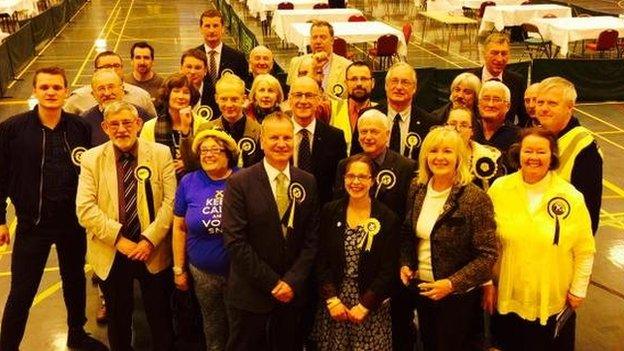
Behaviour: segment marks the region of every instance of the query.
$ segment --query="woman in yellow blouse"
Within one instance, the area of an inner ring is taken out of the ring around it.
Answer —
[[[513,157],[519,161],[520,170],[510,175],[499,178],[488,191],[493,202],[498,234],[502,248],[495,276],[495,286],[484,301],[484,307],[491,313],[496,305],[496,312],[492,319],[492,332],[495,346],[503,350],[574,350],[575,310],[584,300],[589,282],[595,249],[590,218],[581,193],[553,172],[558,166],[557,143],[554,135],[540,128],[532,128],[524,131]]]

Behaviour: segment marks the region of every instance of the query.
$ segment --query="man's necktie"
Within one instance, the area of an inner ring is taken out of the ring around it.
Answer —
[[[310,173],[312,172],[312,159],[311,152],[309,135],[309,131],[303,128],[299,133],[301,136],[301,140],[299,144],[298,153],[298,168]]]
[[[398,114],[394,117],[394,119],[391,132],[390,143],[390,149],[399,153],[400,153],[401,143],[401,139],[400,124],[401,118],[400,114],[396,113]]]
[[[134,175],[133,163],[134,157],[131,153],[125,153],[121,156],[122,162],[122,166],[124,198],[124,228],[123,235],[127,238],[138,243],[141,231],[137,208],[137,181]]]
[[[276,178],[276,201],[278,209],[280,221],[281,224],[284,216],[287,210],[289,201],[288,198],[288,188],[289,184],[287,176],[283,173],[280,172]],[[282,224],[282,234],[286,236],[286,227]]]
[[[217,51],[215,50],[210,50],[208,54],[209,54],[209,75],[211,80],[213,84],[215,84],[217,80],[217,75],[216,60],[215,55],[216,57]]]

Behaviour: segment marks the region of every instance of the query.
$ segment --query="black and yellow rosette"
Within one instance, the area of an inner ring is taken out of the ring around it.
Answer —
[[[289,198],[291,202],[291,206],[287,224],[287,228],[291,230],[294,228],[294,223],[295,209],[297,204],[301,204],[306,198],[306,193],[305,189],[301,183],[296,182],[292,182],[289,187],[288,192]]]
[[[570,205],[568,201],[564,198],[559,196],[553,198],[548,201],[547,208],[548,213],[551,217],[555,219],[555,231],[553,241],[553,245],[558,245],[560,237],[560,219],[564,219],[568,217],[571,211]]]
[[[477,178],[481,180],[485,191],[487,191],[489,187],[489,180],[496,175],[498,170],[498,166],[496,160],[488,156],[480,156],[474,163],[474,174]]]
[[[224,69],[221,73],[220,77],[224,77],[224,75],[229,74],[235,75],[234,71],[231,69],[228,68]]]
[[[418,134],[414,132],[409,132],[406,137],[405,141],[405,145],[407,148],[409,152],[409,157],[411,158],[414,149],[416,149],[421,146],[422,140],[422,139],[419,134]]]
[[[211,107],[206,105],[201,105],[197,108],[196,108],[194,112],[196,116],[203,119],[207,121],[211,120],[213,116],[213,112]]]
[[[240,151],[238,162],[238,167],[241,168],[244,166],[244,155],[245,155],[249,156],[255,152],[256,148],[256,143],[252,138],[248,137],[244,137],[239,140],[237,144]]]
[[[336,83],[332,88],[332,94],[336,97],[341,97],[345,90],[345,88],[342,84],[338,83]]]
[[[85,147],[79,146],[78,146],[71,151],[71,159],[72,163],[76,166],[80,166],[81,159],[83,154],[87,149]]]
[[[380,232],[381,226],[380,222],[375,218],[369,218],[363,225],[363,230],[365,234],[360,241],[359,245],[358,245],[360,249],[362,249],[366,251],[370,251],[372,246],[373,241],[375,236]]]
[[[397,177],[395,173],[392,170],[386,169],[379,172],[376,177],[377,187],[375,194],[375,198],[377,198],[379,193],[382,188],[389,190],[395,186]]]
[[[134,174],[136,179],[138,180],[139,184],[143,184],[145,192],[146,200],[148,207],[150,222],[154,222],[155,218],[154,197],[151,185],[152,170],[146,165],[141,165],[136,168]]]

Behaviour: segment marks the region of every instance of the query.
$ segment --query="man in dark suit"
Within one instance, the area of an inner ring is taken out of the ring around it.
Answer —
[[[313,174],[315,177],[319,194],[320,203],[324,204],[332,199],[332,189],[338,163],[342,159],[346,157],[346,144],[343,131],[315,119],[315,112],[320,102],[320,90],[318,85],[311,77],[299,77],[294,80],[289,93],[289,99],[291,103],[295,137],[293,163],[296,167]]]
[[[385,114],[377,109],[371,108],[364,111],[358,120],[358,143],[361,147],[364,153],[373,159],[375,168],[375,175],[383,171],[391,171],[394,176],[394,186],[389,186],[386,184],[381,186],[375,197],[395,212],[399,218],[403,218],[405,211],[405,203],[407,194],[411,181],[415,174],[416,162],[388,148],[388,140],[390,136],[390,125]],[[335,198],[344,195],[344,177],[346,158],[339,162],[334,189]]]
[[[314,178],[309,174],[289,165],[293,149],[293,123],[287,115],[279,112],[266,117],[262,124],[261,145],[266,157],[263,161],[240,171],[229,178],[224,198],[223,211],[223,229],[225,243],[231,257],[231,263],[226,298],[230,327],[227,350],[302,350],[301,312],[306,296],[304,286],[314,261],[317,248],[318,212],[318,202]]]
[[[516,73],[505,69],[510,58],[510,39],[508,34],[496,32],[491,34],[485,39],[483,55],[484,66],[471,72],[481,78],[482,83],[492,80],[503,82],[509,89],[511,93],[511,104],[505,120],[507,124],[517,125],[523,127],[529,125],[530,119],[525,109],[523,98],[526,87],[526,79]]]
[[[214,85],[224,71],[229,70],[248,83],[250,82],[249,73],[249,66],[245,55],[241,52],[224,44],[222,38],[224,31],[224,22],[222,14],[218,10],[213,9],[203,12],[200,18],[200,28],[204,41],[204,43],[196,48],[205,51],[207,58],[207,73],[204,80],[201,102],[202,105],[206,105],[211,107],[213,112],[219,111],[215,99],[215,90]]]
[[[404,62],[398,62],[388,69],[385,81],[385,87],[388,105],[375,108],[386,115],[391,126],[389,142],[390,149],[413,160],[417,160],[421,142],[432,127],[442,123],[428,112],[417,106],[414,102],[414,96],[417,89],[417,80],[416,73],[412,66]],[[362,152],[361,144],[352,142],[351,147],[351,155]],[[357,129],[354,133],[353,139],[357,141],[359,137]]]

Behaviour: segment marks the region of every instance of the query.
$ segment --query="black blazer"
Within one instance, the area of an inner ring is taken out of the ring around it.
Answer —
[[[414,147],[411,153],[406,147],[403,155],[414,160],[417,160],[422,142],[432,127],[444,123],[432,114],[428,112],[416,105],[415,100],[412,101],[411,112],[409,128],[409,132],[415,133],[419,136],[420,142],[417,147]],[[351,155],[359,153],[363,151],[361,146],[359,143],[359,133],[356,127],[352,137],[353,142],[351,144]],[[387,105],[376,105],[374,108],[387,115],[388,113],[388,109]],[[360,114],[364,112],[364,109]]]
[[[243,53],[224,44],[223,45],[219,63],[219,70],[217,79],[221,76],[224,70],[229,69],[235,74],[248,84],[250,80],[249,67],[247,59]],[[207,74],[204,80],[203,88],[201,98],[201,105],[206,105],[211,107],[213,112],[213,119],[217,119],[220,115],[218,107],[215,100],[215,88],[208,74]],[[203,51],[208,55],[203,44],[196,48]],[[209,64],[209,56],[208,58],[208,66]]]
[[[318,204],[315,181],[311,175],[294,167],[290,167],[291,181],[300,183],[306,189],[306,196],[303,202],[295,207],[294,231],[284,238],[277,207],[263,162],[241,170],[229,178],[224,197],[222,224],[225,244],[231,260],[226,298],[227,302],[240,309],[257,313],[268,313],[279,303],[270,293],[280,279],[289,284],[294,291],[295,296],[291,304],[302,305],[305,300],[304,282],[308,277],[317,252]]]
[[[391,291],[398,276],[398,256],[399,252],[398,237],[400,226],[398,217],[387,207],[377,200],[372,200],[371,217],[377,219],[381,225],[380,231],[374,237],[370,252],[362,249],[359,263],[358,278],[359,302],[369,309],[375,309],[387,298],[391,295]],[[345,230],[347,225],[346,214],[348,199],[346,197],[326,204],[321,211],[321,218],[319,252],[316,263],[316,270],[320,296],[324,299],[338,296],[343,281],[346,262],[344,247]]]
[[[387,149],[384,161],[375,171],[376,174],[383,170],[391,170],[396,176],[396,183],[392,189],[388,189],[384,188],[380,189],[377,199],[393,211],[400,219],[404,219],[406,199],[410,186],[411,182],[415,175],[416,167],[415,161],[407,158],[394,151]],[[346,196],[344,185],[344,179],[346,160],[342,160],[339,164],[334,187],[335,200]],[[374,189],[371,195],[374,196],[375,192]]]
[[[530,118],[525,110],[524,101],[524,94],[526,90],[526,80],[520,75],[509,70],[503,70],[502,81],[510,90],[511,96],[510,108],[506,116],[506,123],[516,125],[523,127],[528,126],[530,122]],[[477,68],[471,72],[481,79],[484,67]],[[517,115],[518,123],[515,123]]]
[[[312,146],[312,172],[316,180],[320,203],[323,204],[332,200],[333,190],[337,168],[340,161],[346,157],[346,144],[343,131],[334,127],[317,120],[314,135],[314,140]]]

